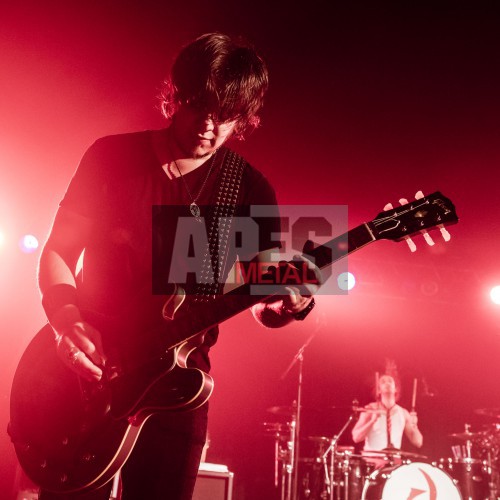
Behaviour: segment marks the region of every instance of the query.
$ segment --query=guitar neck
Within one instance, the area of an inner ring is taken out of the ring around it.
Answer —
[[[364,223],[337,237],[305,254],[305,256],[313,260],[318,268],[323,269],[343,258],[349,254],[376,240],[374,233],[370,227],[370,223]]]
[[[173,331],[169,333],[169,348],[175,347],[198,334],[227,320],[258,303],[284,291],[284,284],[282,287],[273,285],[266,287],[271,291],[267,294],[255,294],[255,285],[245,284],[228,293],[220,296],[209,302],[196,305],[195,314],[187,314],[173,320],[174,326]],[[324,269],[353,252],[376,240],[374,233],[370,227],[370,223],[364,223],[322,245],[321,245],[304,255],[313,261],[319,269]],[[263,287],[258,287],[260,292]]]

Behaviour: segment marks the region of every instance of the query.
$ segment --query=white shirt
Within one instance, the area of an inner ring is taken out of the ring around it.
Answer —
[[[387,431],[387,420],[385,412],[384,414],[380,415],[368,433],[365,439],[364,450],[382,450],[388,446]],[[401,448],[403,434],[405,426],[405,414],[403,408],[396,404],[391,410],[391,437],[390,441],[393,446],[397,448]]]

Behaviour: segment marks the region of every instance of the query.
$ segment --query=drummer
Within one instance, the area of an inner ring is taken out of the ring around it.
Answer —
[[[378,468],[387,465],[389,459],[394,464],[394,458],[398,456],[397,451],[401,449],[402,439],[404,433],[412,445],[418,448],[422,447],[423,437],[418,427],[418,420],[416,412],[411,412],[397,404],[400,391],[400,384],[395,363],[389,363],[384,374],[376,378],[376,401],[365,406],[366,411],[362,411],[358,420],[352,430],[352,438],[355,443],[360,443],[364,440],[363,455]]]

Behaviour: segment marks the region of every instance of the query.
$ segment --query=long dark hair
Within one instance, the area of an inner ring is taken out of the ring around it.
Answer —
[[[220,32],[204,34],[182,48],[174,62],[169,76],[165,81],[159,97],[162,113],[167,119],[171,119],[180,105],[187,104],[213,114],[215,119],[222,122],[236,120],[235,136],[242,139],[245,133],[257,127],[260,121],[257,115],[263,104],[263,99],[268,87],[268,72],[265,64],[252,45],[242,38],[233,38]]]

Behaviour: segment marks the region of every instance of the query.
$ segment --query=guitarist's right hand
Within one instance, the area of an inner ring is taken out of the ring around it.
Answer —
[[[100,332],[83,320],[74,320],[58,323],[57,327],[52,325],[56,335],[57,351],[58,356],[66,366],[77,374],[90,381],[99,381],[102,377],[106,358],[103,351],[101,336]]]

